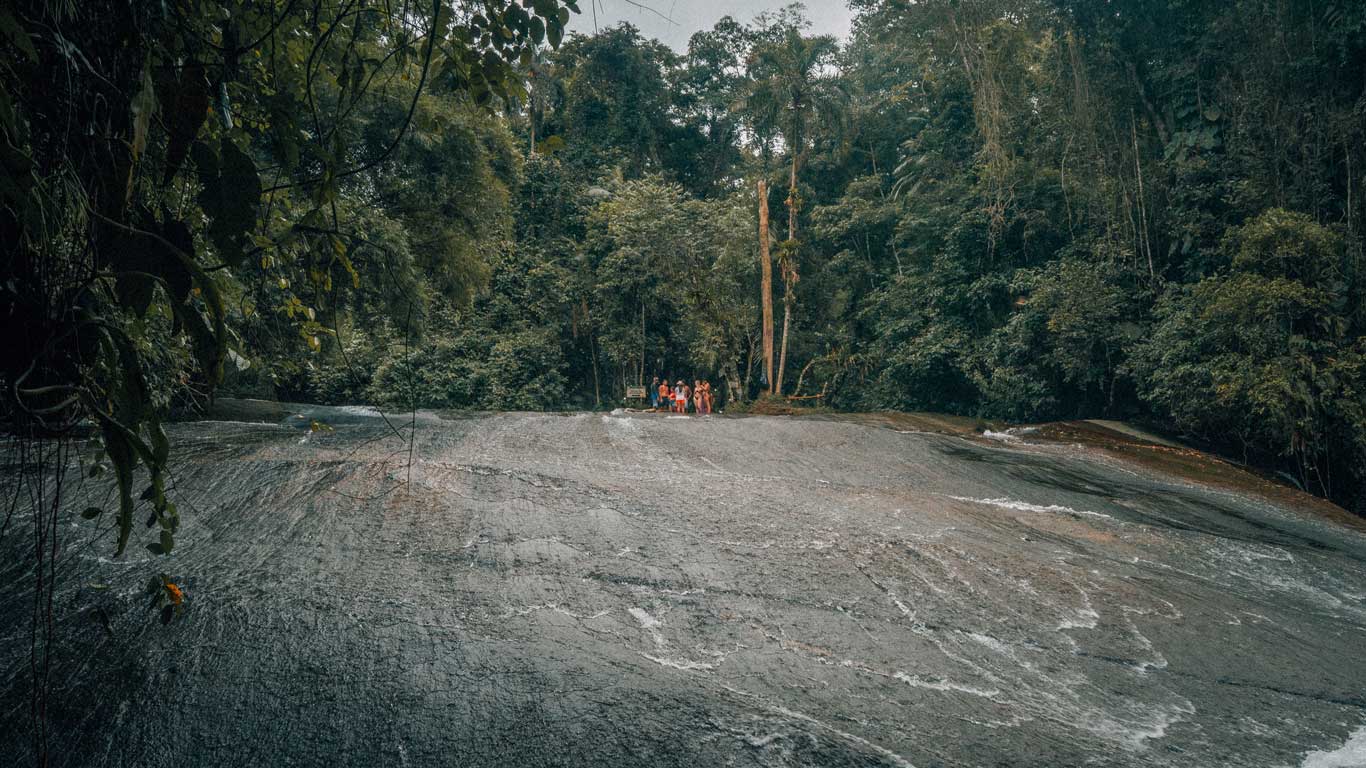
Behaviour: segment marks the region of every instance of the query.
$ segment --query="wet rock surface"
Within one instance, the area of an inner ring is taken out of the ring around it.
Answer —
[[[851,418],[682,418],[651,414],[419,414],[410,455],[406,414],[387,424],[368,409],[306,409],[275,423],[208,422],[174,425],[176,498],[185,519],[174,555],[157,559],[136,544],[114,561],[108,524],[79,520],[84,506],[112,502],[108,487],[88,482],[69,498],[54,615],[61,643],[50,674],[50,747],[55,765],[906,766],[1334,766],[1366,758],[1366,535],[1298,505],[1171,476],[1084,446],[977,439],[916,429],[912,423]],[[7,535],[0,601],[0,754],[31,759],[30,658],[31,575],[23,572],[22,512]],[[157,623],[140,589],[160,569],[185,586],[189,610],[167,628]]]

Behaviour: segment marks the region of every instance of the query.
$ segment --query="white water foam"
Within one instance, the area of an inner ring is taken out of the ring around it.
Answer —
[[[1113,519],[1111,515],[1095,512],[1075,509],[1059,505],[1039,505],[1006,498],[983,499],[971,497],[949,496],[950,499],[993,506],[1020,511],[1047,513],[1054,513],[1089,516],[1108,519]]]
[[[1021,656],[1014,647],[990,635],[974,632],[962,632],[963,636],[1019,666],[1026,674],[1015,678],[998,676],[971,662],[989,682],[1003,683],[998,701],[1033,712],[1045,712],[1054,717],[1064,717],[1078,728],[1111,742],[1128,751],[1142,751],[1149,748],[1148,742],[1163,738],[1170,726],[1185,719],[1197,711],[1189,701],[1126,705],[1115,708],[1099,706],[1080,694],[1085,689],[1096,689],[1085,676],[1065,673],[1053,675]],[[1157,663],[1144,663],[1145,667],[1157,666]],[[1160,665],[1167,663],[1159,656]]]
[[[1355,731],[1343,746],[1333,751],[1314,751],[1306,754],[1300,768],[1366,768],[1366,725]]]
[[[944,692],[960,692],[984,698],[992,698],[1000,695],[1000,691],[996,689],[983,689],[943,680],[928,680],[917,676],[909,675],[904,672],[898,671],[892,677],[914,687]]]
[[[1039,430],[1035,427],[1022,427],[1020,428],[1010,428],[1003,432],[999,432],[989,429],[984,430],[982,434],[983,437],[1007,443],[1019,443],[1022,435],[1027,435],[1035,433]]]
[[[1089,608],[1084,608],[1076,610],[1076,617],[1062,620],[1058,626],[1058,630],[1079,629],[1094,629],[1097,625],[1099,614],[1095,611]]]
[[[643,609],[633,607],[629,609],[629,612],[649,634],[654,644],[658,648],[664,648],[666,644],[659,630],[660,623],[656,619]]]
[[[641,430],[641,426],[636,420],[629,416],[624,415],[618,416],[614,411],[613,415],[608,415],[604,414],[601,419],[611,433],[616,434],[639,434]]]
[[[1094,712],[1094,717],[1081,720],[1079,724],[1082,728],[1102,737],[1116,742],[1122,747],[1131,751],[1142,751],[1148,748],[1148,741],[1162,739],[1170,726],[1182,721],[1189,715],[1194,714],[1195,708],[1188,704],[1182,705],[1168,705],[1154,708],[1143,714],[1120,719],[1100,710]]]
[[[663,666],[684,671],[707,671],[716,668],[712,664],[701,662],[696,662],[684,659],[674,659],[649,655],[643,652],[638,652],[640,656],[648,660]]]

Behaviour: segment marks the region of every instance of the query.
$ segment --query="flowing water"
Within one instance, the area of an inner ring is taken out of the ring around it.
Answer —
[[[82,521],[77,513],[92,503],[113,506],[109,486],[88,481],[74,490],[59,525],[63,544],[53,613],[60,642],[51,675],[49,748],[54,766],[366,765],[592,766],[1366,766],[1366,534],[1328,516],[1309,498],[1187,479],[1098,446],[930,431],[897,418],[672,418],[650,414],[418,414],[410,451],[407,414],[387,423],[367,408],[283,411],[276,423],[208,422],[173,425],[175,493],[184,521],[173,556],[157,559],[137,541],[116,560],[108,520]],[[33,595],[24,552],[33,523],[20,512],[0,545],[0,754],[32,761],[29,657]],[[161,569],[185,586],[188,611],[163,628],[140,590]]]

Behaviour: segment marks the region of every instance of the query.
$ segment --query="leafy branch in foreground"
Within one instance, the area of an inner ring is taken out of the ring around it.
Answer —
[[[0,163],[0,235],[5,253],[0,295],[7,340],[0,363],[0,411],[13,433],[28,438],[69,435],[83,422],[94,421],[118,488],[117,554],[128,545],[139,500],[151,503],[148,527],[161,527],[153,552],[170,553],[180,516],[165,492],[170,447],[160,420],[182,385],[210,399],[229,358],[239,359],[227,303],[256,281],[295,287],[284,272],[305,277],[283,302],[298,309],[312,338],[324,330],[313,303],[339,274],[355,289],[360,287],[349,226],[338,203],[343,186],[387,161],[408,136],[425,92],[461,95],[478,106],[525,95],[516,67],[532,60],[539,45],[559,45],[574,0],[384,3],[355,0],[314,4],[297,0],[59,3],[31,0],[0,8]],[[406,110],[378,144],[353,142],[362,120],[397,93],[407,99]],[[148,484],[138,497],[137,468],[145,468]]]

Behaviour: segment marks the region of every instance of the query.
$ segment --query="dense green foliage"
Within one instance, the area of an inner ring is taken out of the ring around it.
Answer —
[[[45,456],[63,457],[65,441],[31,441],[71,435],[87,422],[100,429],[92,473],[111,468],[118,487],[117,553],[126,548],[141,501],[151,507],[146,527],[159,529],[147,548],[161,555],[173,548],[180,515],[166,492],[169,445],[160,421],[174,402],[210,398],[226,369],[263,357],[287,372],[311,365],[295,361],[317,354],[342,326],[386,320],[410,335],[434,304],[467,302],[486,274],[483,248],[508,237],[507,187],[518,158],[481,108],[525,95],[519,71],[543,44],[558,45],[575,0],[470,0],[392,3],[255,0],[208,2],[22,0],[0,7],[0,166],[0,245],[5,252],[0,288],[5,344],[0,360],[1,410],[24,455],[36,444],[36,462],[20,461],[14,500],[28,494],[35,509],[35,560],[42,574],[48,521],[55,527],[61,483],[46,484]]]
[[[1366,359],[1361,171],[1366,164],[1366,6],[1345,0],[1309,4],[1240,0],[852,0],[858,16],[847,44],[808,34],[798,7],[748,20],[724,19],[677,53],[623,25],[541,47],[557,5],[508,3],[507,38],[457,5],[439,57],[424,47],[431,12],[409,13],[406,33],[312,16],[306,10],[238,15],[191,35],[141,31],[151,41],[111,73],[123,159],[99,185],[133,194],[108,217],[183,246],[199,267],[167,274],[167,291],[114,276],[99,283],[107,324],[124,329],[132,350],[74,357],[83,380],[107,381],[136,361],[151,391],[139,416],[204,393],[219,365],[236,394],[410,407],[545,409],[618,406],[627,386],[658,376],[713,379],[724,401],[745,401],[773,388],[844,410],[927,409],[1014,420],[1109,417],[1141,420],[1274,470],[1359,509],[1366,504]],[[781,345],[775,383],[762,380],[756,181],[769,185]],[[0,103],[12,147],[38,149],[9,115],[38,119],[30,90]],[[48,252],[68,250],[109,230],[82,216],[65,224],[81,236],[47,235]],[[7,21],[10,70],[28,77],[33,67]],[[201,128],[167,105],[199,100],[212,112]],[[60,47],[32,33],[47,67],[67,66]],[[144,126],[144,90],[158,118]],[[24,365],[4,370],[11,385]]]
[[[678,55],[622,26],[574,40],[534,64],[532,96],[490,131],[525,134],[523,163],[506,163],[512,238],[488,252],[492,279],[468,310],[447,313],[408,349],[388,330],[359,352],[376,375],[342,390],[321,384],[337,366],[325,352],[309,364],[322,372],[288,396],[479,408],[603,407],[620,403],[625,387],[655,375],[714,378],[731,401],[768,391],[761,372],[755,181],[768,180],[782,318],[777,378],[784,396],[816,397],[841,409],[929,409],[1014,420],[1105,416],[1146,421],[1247,461],[1280,470],[1311,491],[1360,506],[1366,473],[1361,170],[1364,162],[1366,11],[1345,2],[1314,8],[1249,0],[1237,2],[905,2],[861,0],[853,39],[840,51],[830,39],[806,36],[797,8],[742,23],[725,19]]]

